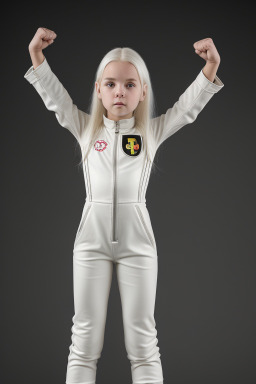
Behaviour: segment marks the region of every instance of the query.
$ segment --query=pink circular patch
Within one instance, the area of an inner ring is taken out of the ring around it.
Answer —
[[[95,150],[100,151],[101,151],[105,150],[108,144],[109,143],[107,143],[103,140],[97,140],[94,145]]]

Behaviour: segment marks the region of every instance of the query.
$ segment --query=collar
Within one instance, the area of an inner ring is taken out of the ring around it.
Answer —
[[[118,120],[119,126],[119,131],[124,132],[128,131],[135,126],[135,116],[130,117],[132,118],[126,119],[122,119]],[[115,131],[116,123],[117,122],[108,118],[103,114],[103,120],[105,127],[111,130]]]

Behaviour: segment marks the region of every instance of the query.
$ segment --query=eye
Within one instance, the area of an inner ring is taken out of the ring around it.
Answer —
[[[112,82],[110,82],[106,84],[107,88],[109,85],[113,85],[115,83]],[[133,85],[131,86],[135,87],[135,84],[131,83],[128,83],[128,85]],[[111,86],[109,87],[112,88]],[[132,87],[127,87],[130,88]]]

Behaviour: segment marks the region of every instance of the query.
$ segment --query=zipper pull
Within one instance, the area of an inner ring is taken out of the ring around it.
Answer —
[[[119,121],[116,121],[116,124],[115,133],[118,133],[119,131],[119,125],[120,127]]]

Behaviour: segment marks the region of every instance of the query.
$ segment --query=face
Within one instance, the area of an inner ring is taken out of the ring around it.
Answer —
[[[102,100],[103,105],[107,111],[107,118],[114,120],[127,119],[133,117],[133,112],[136,108],[138,104],[144,100],[146,95],[147,86],[145,83],[143,89],[142,88],[137,70],[134,65],[126,61],[112,61],[105,66],[101,82],[95,82],[95,86],[98,98]],[[117,105],[118,102],[124,103],[121,105]]]

